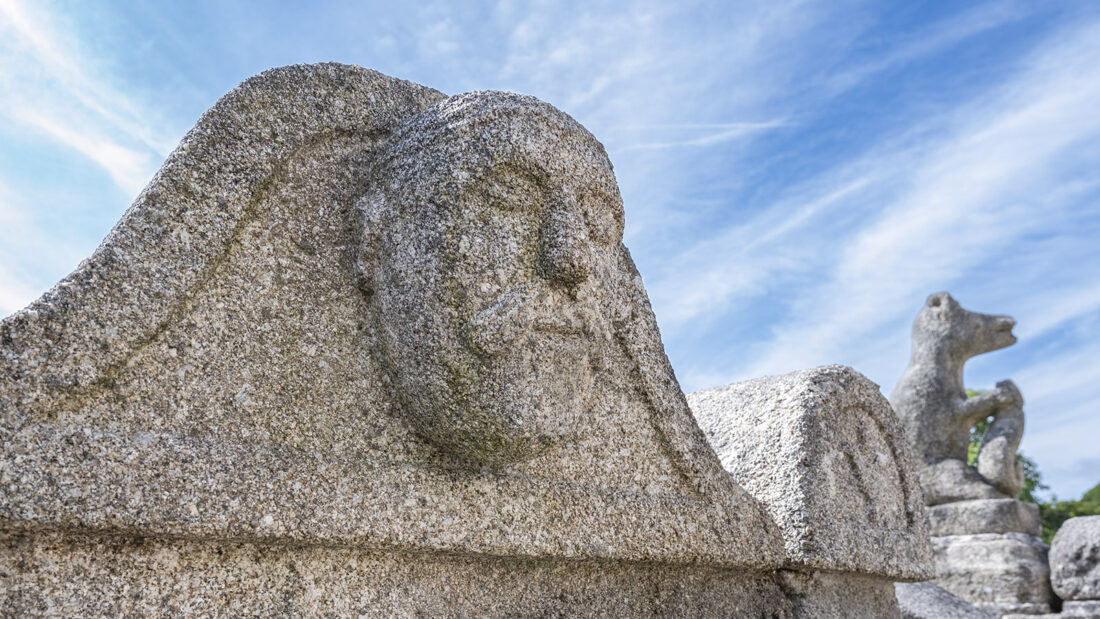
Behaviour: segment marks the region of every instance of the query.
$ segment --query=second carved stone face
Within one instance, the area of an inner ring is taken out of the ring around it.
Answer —
[[[533,456],[546,447],[577,435],[598,396],[592,388],[612,346],[607,308],[612,300],[622,236],[622,207],[609,162],[596,141],[568,117],[533,99],[468,96],[461,115],[443,105],[447,131],[475,126],[494,140],[480,148],[454,151],[455,141],[435,130],[419,154],[433,159],[434,196],[412,191],[382,207],[393,214],[380,241],[374,289],[381,345],[401,412],[422,436],[449,453],[479,464],[497,465]]]

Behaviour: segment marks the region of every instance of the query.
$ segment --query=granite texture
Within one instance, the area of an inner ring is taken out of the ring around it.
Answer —
[[[782,532],[788,565],[825,570],[855,572],[898,580],[921,580],[933,576],[932,557],[923,505],[911,458],[895,415],[875,384],[847,366],[828,366],[779,376],[758,379],[689,394],[688,399],[697,418],[730,475],[766,506]]]
[[[895,592],[903,619],[996,619],[998,615],[978,608],[966,601],[954,595],[932,582],[921,582],[917,583],[896,583]]]
[[[964,501],[932,506],[927,509],[931,535],[936,536],[965,535],[973,534],[1018,532],[1037,537],[1041,535],[1041,523],[1038,505],[1013,499],[989,499]]]
[[[949,293],[941,292],[930,296],[915,320],[912,331],[912,354],[910,364],[890,395],[890,402],[899,417],[921,471],[920,478],[926,504],[933,505],[973,499],[1013,498],[1023,485],[1023,472],[1015,457],[1024,428],[1021,394],[1011,381],[1001,381],[992,392],[968,399],[963,383],[963,365],[971,357],[1009,346],[1017,341],[1011,332],[1015,322],[1010,317],[982,314],[963,309]],[[988,417],[994,417],[980,450],[976,468],[966,464],[970,428]]]
[[[1085,516],[1066,520],[1053,539],[1050,550],[1051,581],[1055,593],[1065,601],[1093,601],[1100,605],[1100,516]]]
[[[936,583],[953,594],[970,602],[980,608],[1002,614],[1014,613],[1035,614],[1049,613],[1052,596],[1047,556],[1049,548],[1036,537],[1018,533],[949,536],[932,538],[936,559]]]

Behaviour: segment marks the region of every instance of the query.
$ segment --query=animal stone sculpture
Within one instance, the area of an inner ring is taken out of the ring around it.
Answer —
[[[1040,613],[1048,611],[1051,597],[1046,548],[1039,538],[1040,522],[1037,506],[1014,499],[1023,482],[1022,469],[1015,457],[1024,427],[1021,394],[1010,380],[1001,381],[992,392],[969,398],[963,384],[963,365],[970,357],[1009,346],[1017,341],[1011,332],[1015,323],[1010,317],[975,313],[962,308],[950,294],[943,292],[929,296],[912,326],[913,350],[910,364],[889,397],[916,457],[933,540],[938,586],[982,609],[998,613]],[[976,467],[966,464],[970,429],[986,417],[992,419],[981,446]]]
[[[969,398],[963,384],[963,365],[971,357],[1006,347],[1016,342],[1011,330],[1015,323],[1011,317],[977,313],[963,309],[949,293],[943,292],[929,296],[914,323],[912,333],[912,356],[909,366],[891,393],[890,401],[902,422],[906,436],[917,458],[925,501],[929,505],[972,499],[1013,498],[1023,484],[1022,470],[1015,457],[1024,427],[1021,394],[1010,380],[1001,381],[992,392]],[[976,469],[966,463],[970,429],[987,417],[993,418],[980,450]]]
[[[593,136],[565,114],[530,97],[486,92],[452,96],[356,67],[324,63],[277,68],[244,82],[205,114],[96,252],[42,298],[0,324],[0,606],[12,614],[109,615],[685,615],[776,616],[898,612],[890,581],[929,577],[929,541],[920,519],[892,518],[880,535],[890,546],[785,549],[782,526],[815,527],[814,522],[781,523],[726,470],[695,421],[669,364],[640,278],[622,241],[623,208],[606,153]],[[837,503],[837,521],[865,523],[865,500],[846,496]],[[860,389],[845,417],[889,412]],[[797,458],[760,474],[806,475]],[[914,498],[917,486],[901,471],[895,495]]]

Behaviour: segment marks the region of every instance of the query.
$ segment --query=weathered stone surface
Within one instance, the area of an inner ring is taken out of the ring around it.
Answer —
[[[1054,590],[1063,600],[1072,601],[1095,600],[1100,605],[1100,516],[1087,516],[1068,519],[1058,531],[1052,541],[1050,552],[1051,582]]]
[[[942,536],[1016,532],[1037,536],[1041,535],[1041,522],[1037,504],[1027,503],[1014,499],[991,499],[963,501],[928,507],[930,531],[933,536]]]
[[[1049,612],[1051,596],[1047,558],[1048,547],[1035,537],[1018,533],[949,536],[932,538],[936,559],[936,583],[951,593],[972,603],[980,608],[1002,614],[1013,613],[1039,614]]]
[[[1036,614],[1021,614],[1013,613],[1002,615],[1001,619],[1066,619],[1077,618],[1100,619],[1100,601],[1068,601],[1063,603],[1061,611],[1056,613]]]
[[[730,476],[764,504],[781,529],[789,565],[879,575],[895,580],[924,579],[933,575],[924,508],[909,452],[896,417],[876,385],[852,369],[840,366],[829,366],[780,376],[757,379],[690,394],[687,400]]]
[[[903,619],[996,619],[997,615],[980,609],[931,582],[921,582],[917,583],[895,583],[895,592]]]
[[[890,401],[900,419],[921,471],[920,478],[926,504],[935,505],[965,500],[1007,498],[1014,497],[1023,484],[1022,468],[1014,457],[1024,429],[1023,400],[1012,381],[999,382],[995,391],[968,399],[962,380],[964,363],[973,356],[1009,346],[1017,341],[1010,331],[1015,323],[1010,317],[981,314],[965,310],[947,292],[931,295],[913,324],[911,363],[891,394]],[[969,431],[977,422],[991,416],[993,421],[980,448],[977,468],[966,465]]]

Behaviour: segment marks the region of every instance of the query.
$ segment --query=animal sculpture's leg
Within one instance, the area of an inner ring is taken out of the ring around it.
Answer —
[[[1023,485],[1023,468],[1016,458],[1016,454],[1024,429],[1024,416],[1021,406],[1010,406],[1001,409],[994,415],[994,419],[985,436],[977,460],[977,471],[987,480],[1001,491],[1010,496],[1015,496]]]
[[[1008,498],[1007,494],[997,489],[984,479],[975,468],[958,459],[946,459],[922,469],[919,475],[926,505],[935,505],[965,500]]]

